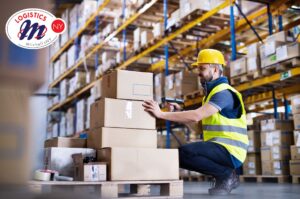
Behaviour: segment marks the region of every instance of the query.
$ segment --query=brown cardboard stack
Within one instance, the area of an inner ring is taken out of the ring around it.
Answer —
[[[108,180],[174,180],[179,178],[179,168],[178,151],[174,149],[157,149],[157,137],[155,119],[149,113],[145,112],[142,104],[144,100],[153,99],[153,74],[130,71],[118,70],[104,76],[102,80],[102,98],[91,106],[90,127],[90,131],[88,137],[88,146],[97,149],[97,160],[101,162],[108,162]]]
[[[198,77],[196,74],[190,72],[182,71],[177,73],[168,75],[165,79],[165,95],[166,97],[175,98],[175,97],[180,98],[184,95],[185,95],[194,91],[195,91],[199,90]]]
[[[248,150],[247,156],[245,161],[243,165],[243,173],[247,175],[257,175],[261,174],[261,165],[260,146],[261,145],[260,138],[260,131],[250,130],[248,130],[249,145]]]
[[[230,77],[233,77],[245,74],[247,71],[247,66],[246,68],[247,61],[246,63],[247,58],[246,57],[242,57],[236,60],[231,62],[230,65]]]
[[[262,175],[289,175],[289,170],[290,150],[290,146],[293,142],[293,124],[291,120],[285,120],[270,119],[261,121],[261,148],[262,170]]]
[[[260,64],[260,60],[259,51],[260,43],[256,42],[258,43],[254,43],[248,46],[247,49],[248,53],[247,54],[247,73],[257,72],[260,73],[261,68]]]
[[[294,144],[296,145],[291,146],[291,151],[290,170],[290,174],[293,175],[300,175],[300,95],[296,95],[291,98],[291,102],[293,117],[295,130],[294,131]]]
[[[282,31],[271,35],[267,37],[266,41],[262,46],[261,44],[260,48],[261,68],[265,68],[269,66],[288,59],[299,56],[299,45],[297,44],[291,44],[292,39],[288,36],[288,32],[284,31]]]

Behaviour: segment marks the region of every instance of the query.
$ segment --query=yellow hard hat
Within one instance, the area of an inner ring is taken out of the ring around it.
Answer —
[[[204,49],[200,51],[198,55],[197,61],[191,65],[194,67],[198,66],[200,64],[220,64],[224,66],[225,66],[225,60],[223,55],[220,51],[213,49]]]

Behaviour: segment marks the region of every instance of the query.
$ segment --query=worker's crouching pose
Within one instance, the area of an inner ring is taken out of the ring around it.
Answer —
[[[205,49],[200,51],[196,63],[191,65],[198,69],[199,74],[205,93],[201,107],[195,110],[171,112],[162,112],[157,102],[150,100],[144,101],[143,106],[145,110],[158,118],[171,121],[183,123],[197,122],[202,121],[203,133],[203,142],[192,143],[181,146],[179,150],[180,167],[186,169],[213,176],[215,180],[213,187],[209,189],[209,193],[213,195],[226,195],[239,186],[239,179],[235,169],[241,166],[246,157],[248,142],[246,119],[246,114],[241,94],[228,84],[228,79],[223,76],[223,67],[225,67],[225,62],[223,54],[219,51],[212,49]]]

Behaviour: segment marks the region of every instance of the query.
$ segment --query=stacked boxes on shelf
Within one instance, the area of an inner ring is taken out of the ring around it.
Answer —
[[[162,103],[162,97],[165,96],[165,77],[164,73],[159,73],[154,76],[154,100],[160,104]]]
[[[261,156],[263,168],[262,169],[262,175],[289,175],[290,146],[293,142],[293,122],[290,120],[269,119],[261,121]]]
[[[146,100],[153,99],[153,74],[149,73],[136,72],[130,71],[118,70],[103,76],[102,83],[102,95],[100,100],[95,102],[91,108],[91,118],[90,131],[88,137],[88,146],[97,150],[97,160],[103,162],[108,162],[108,180],[170,180],[179,178],[179,172],[178,151],[174,149],[157,149],[157,134],[156,130],[155,119],[146,112],[142,106],[142,100]]]
[[[182,96],[187,94],[191,92],[200,90],[198,82],[198,77],[196,74],[184,71],[182,71],[175,74],[171,74],[166,77],[165,80],[165,97],[169,97],[174,98],[176,97],[181,98]]]
[[[291,153],[290,170],[290,174],[293,175],[300,175],[300,95],[297,95],[292,97],[291,101],[293,117],[295,130],[294,131],[294,144],[296,145],[291,146]]]

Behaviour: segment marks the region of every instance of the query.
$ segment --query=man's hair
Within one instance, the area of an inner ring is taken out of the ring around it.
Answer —
[[[220,64],[210,64],[211,67],[215,67],[218,68],[219,72],[219,75],[222,76],[223,76],[223,66]]]

